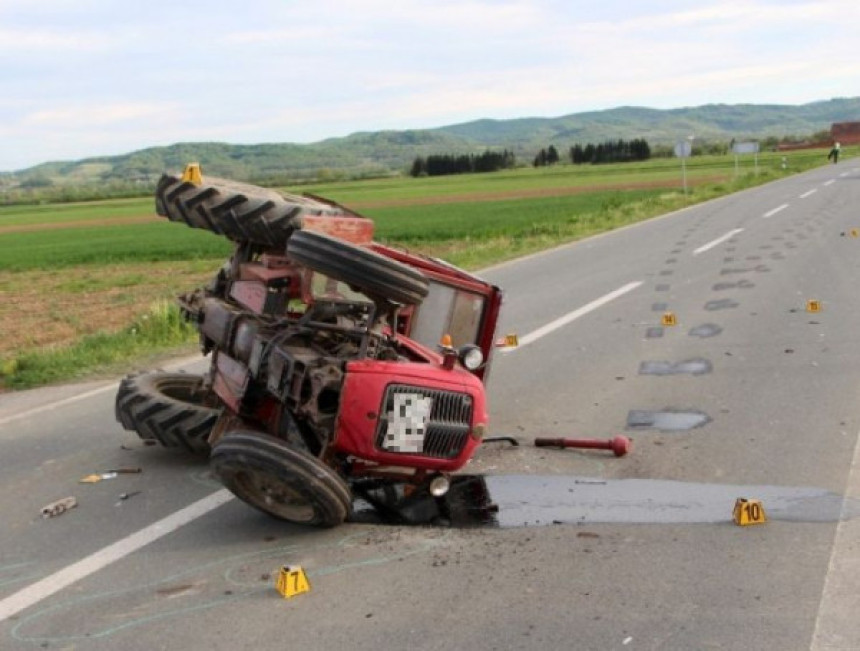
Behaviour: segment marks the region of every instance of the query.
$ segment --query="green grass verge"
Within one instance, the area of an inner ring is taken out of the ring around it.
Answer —
[[[26,352],[0,364],[0,388],[16,390],[36,387],[69,380],[91,377],[100,373],[119,373],[131,362],[156,354],[171,351],[191,352],[198,336],[196,329],[183,319],[177,306],[166,301],[154,305],[132,325],[119,332],[90,335],[71,346]]]

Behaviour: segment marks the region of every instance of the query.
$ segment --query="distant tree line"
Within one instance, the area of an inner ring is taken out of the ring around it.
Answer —
[[[560,159],[557,149],[552,144],[547,148],[541,149],[536,156],[533,162],[533,167],[539,167],[557,164]]]
[[[651,156],[651,149],[647,141],[643,139],[636,139],[628,141],[620,139],[616,141],[608,141],[595,145],[590,143],[584,146],[577,144],[570,148],[570,159],[573,164],[596,164],[637,161],[648,160]]]
[[[514,153],[506,149],[501,152],[487,150],[480,155],[468,154],[457,155],[453,154],[430,155],[425,158],[420,156],[415,158],[409,174],[414,177],[425,176],[432,176],[496,171],[515,167],[516,161]]]

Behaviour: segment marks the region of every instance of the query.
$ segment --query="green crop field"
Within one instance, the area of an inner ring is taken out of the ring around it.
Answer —
[[[81,375],[95,368],[106,368],[108,358],[128,364],[146,351],[159,350],[159,336],[170,345],[195,339],[166,307],[178,291],[194,289],[211,277],[230,253],[231,244],[222,237],[156,217],[152,198],[79,203],[0,207],[0,332],[0,386],[19,388]],[[825,151],[815,150],[785,153],[787,165],[783,169],[783,154],[760,154],[756,172],[751,155],[742,157],[736,174],[734,156],[698,156],[686,161],[688,195],[682,192],[680,160],[658,159],[642,163],[526,168],[495,173],[423,178],[391,178],[285,188],[292,192],[308,192],[332,199],[374,220],[377,240],[442,257],[465,268],[477,268],[641,220],[827,162]],[[171,324],[164,335],[151,336],[141,348],[140,331],[161,332],[150,325],[157,318]],[[858,154],[853,148],[845,148],[845,157]]]

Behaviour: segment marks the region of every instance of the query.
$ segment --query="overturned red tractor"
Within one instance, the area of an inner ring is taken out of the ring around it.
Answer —
[[[390,515],[409,520],[410,506],[446,492],[449,474],[465,465],[487,432],[488,420],[484,388],[501,302],[500,289],[441,260],[397,250],[373,241],[373,221],[320,197],[291,195],[199,175],[191,166],[182,176],[163,175],[156,190],[156,211],[169,219],[225,236],[235,243],[234,253],[207,287],[178,297],[183,313],[198,327],[203,353],[212,355],[208,372],[200,376],[181,373],[153,372],[129,376],[122,381],[116,399],[117,420],[140,437],[210,455],[211,470],[238,498],[271,515],[290,522],[334,527],[350,516],[355,496]]]

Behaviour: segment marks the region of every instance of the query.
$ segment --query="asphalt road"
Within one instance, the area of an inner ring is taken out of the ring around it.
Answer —
[[[860,300],[860,236],[860,164],[849,160],[628,228],[488,270],[483,275],[507,290],[501,333],[517,332],[521,346],[495,355],[489,384],[492,434],[517,436],[523,445],[486,444],[467,470],[488,475],[487,486],[499,508],[499,526],[470,528],[400,527],[352,523],[325,532],[281,524],[235,501],[209,478],[206,465],[171,451],[143,446],[113,420],[114,382],[62,387],[0,396],[0,649],[128,649],[390,649],[860,649],[860,400]],[[621,459],[604,452],[534,448],[535,436],[611,438],[619,433],[634,439],[633,451]],[[274,573],[283,564],[303,566],[312,591],[284,601],[274,589]],[[762,500],[768,523],[740,528],[731,521],[737,497]],[[72,494],[79,506],[53,519],[40,518],[41,506]],[[77,483],[85,475],[131,465],[144,470],[89,485]],[[675,315],[675,325],[662,325],[666,312]]]

